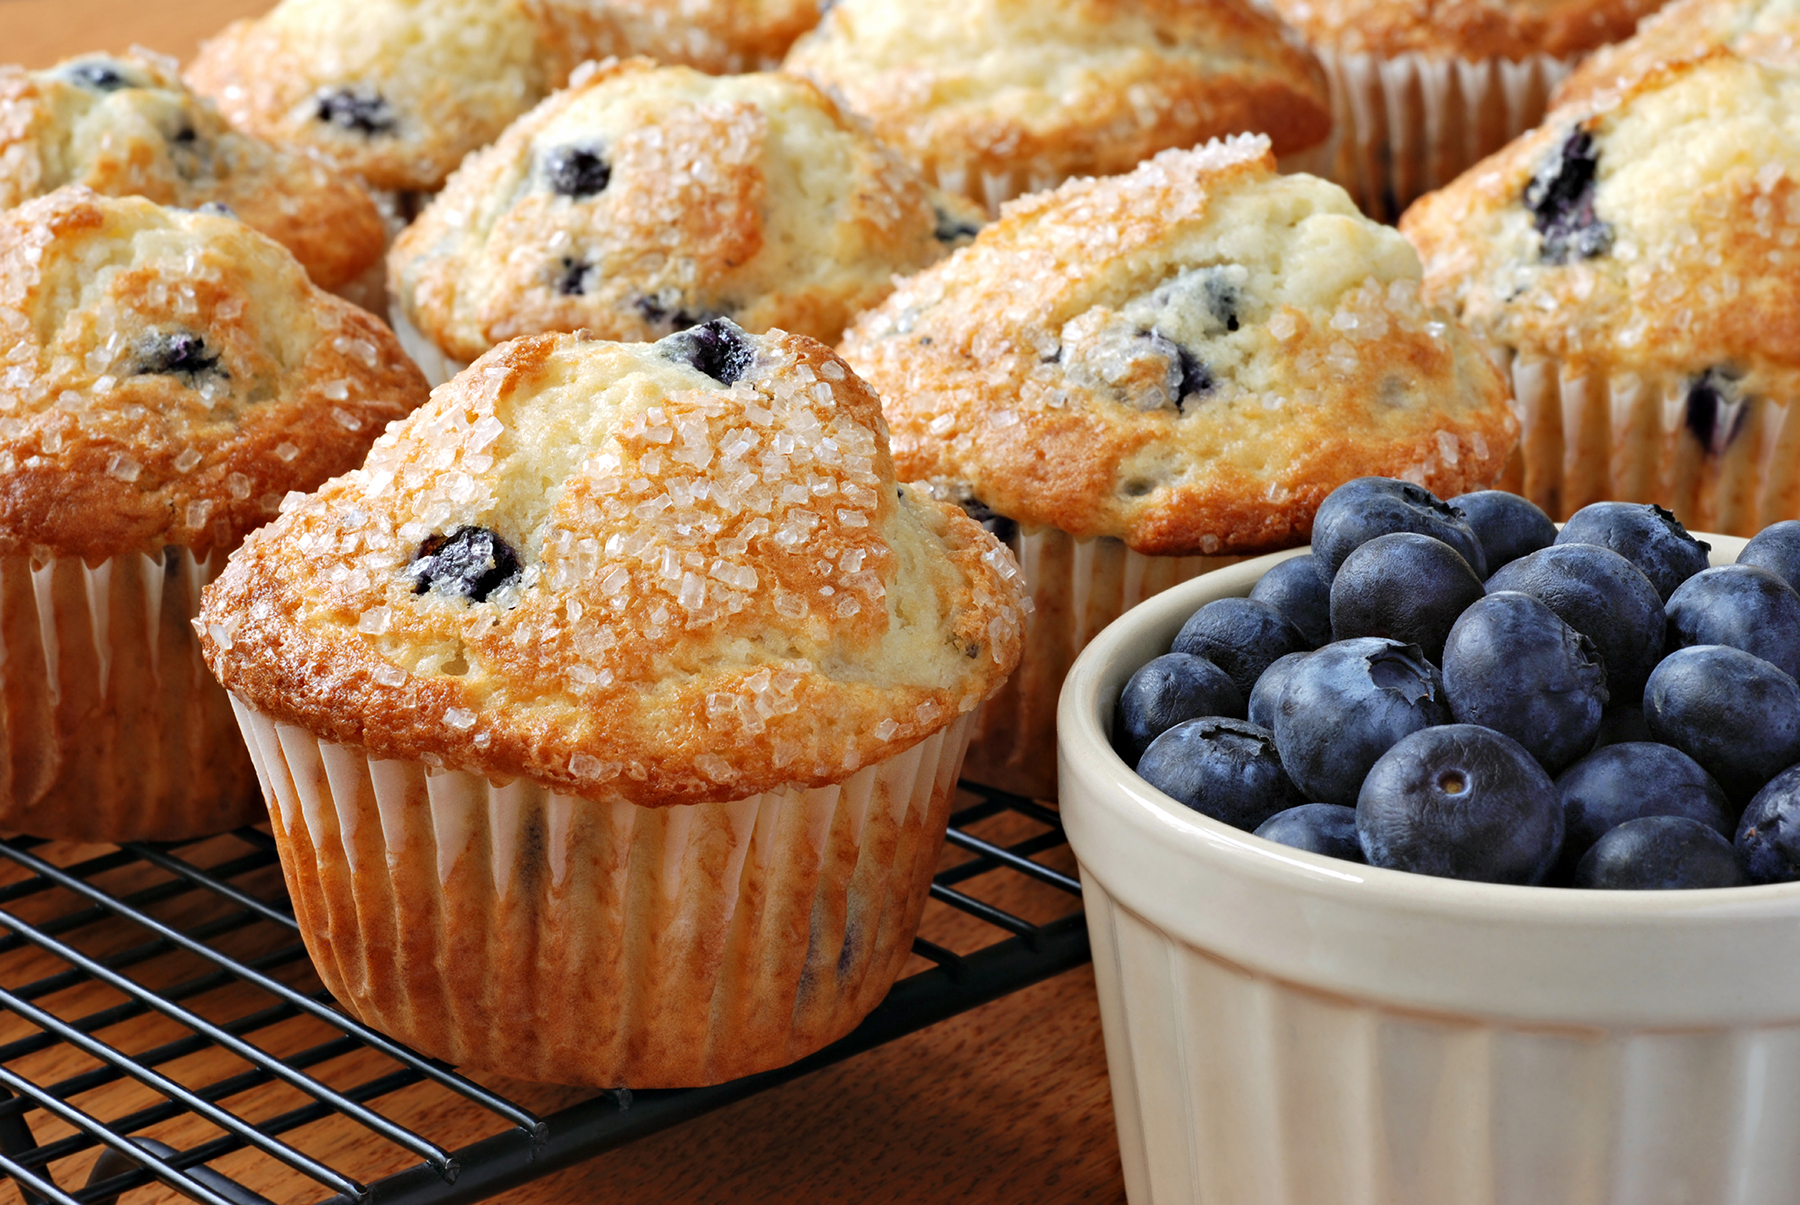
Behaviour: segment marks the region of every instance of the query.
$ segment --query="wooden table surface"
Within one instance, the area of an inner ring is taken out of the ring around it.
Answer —
[[[1091,971],[1081,968],[866,1054],[496,1198],[508,1205],[576,1205],[596,1201],[797,1205],[804,1202],[866,1202],[887,1205],[937,1205],[942,1202],[1116,1202],[1124,1199]],[[72,54],[140,45],[187,60],[200,40],[229,20],[267,8],[267,0],[0,0],[0,60],[40,68]],[[934,914],[927,926],[953,931],[962,918]],[[147,1190],[126,1195],[128,1205],[169,1197]],[[439,1128],[432,1137],[454,1147],[455,1133]],[[285,1205],[279,1184],[256,1186]]]

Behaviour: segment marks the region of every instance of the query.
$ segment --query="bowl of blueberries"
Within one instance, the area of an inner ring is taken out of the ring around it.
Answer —
[[[1370,477],[1342,485],[1318,509],[1311,548],[1259,558],[1184,583],[1139,605],[1096,638],[1072,667],[1059,706],[1059,790],[1065,826],[1081,868],[1129,1199],[1137,1202],[1493,1205],[1497,1202],[1746,1205],[1800,1200],[1800,898],[1800,522],[1775,523],[1750,540],[1693,534],[1652,504],[1596,503],[1558,527],[1524,498],[1493,490],[1443,501],[1413,483]]]

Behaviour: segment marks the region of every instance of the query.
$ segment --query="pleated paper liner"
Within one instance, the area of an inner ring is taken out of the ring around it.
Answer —
[[[161,558],[131,553],[88,566],[79,557],[0,556],[0,701],[4,707],[4,756],[0,756],[0,830],[81,841],[171,840],[219,832],[260,818],[252,767],[238,737],[226,695],[205,669],[191,625],[202,589],[225,563],[222,551],[198,561],[190,550],[170,547]]]
[[[1148,556],[1132,551],[1121,540],[1106,538],[1078,539],[1056,528],[1022,528],[1013,543],[1034,609],[1027,617],[1024,656],[1012,679],[981,708],[965,772],[976,781],[1035,798],[1056,798],[1055,716],[1062,683],[1074,659],[1093,637],[1132,606],[1178,583],[1244,559],[1218,556],[1170,557]]]
[[[1511,358],[1510,371],[1522,431],[1520,447],[1499,486],[1523,494],[1560,521],[1589,503],[1606,500],[1654,502],[1672,511],[1690,529],[1749,536],[1773,521],[1800,517],[1800,423],[1790,420],[1790,401],[1752,396],[1727,398],[1714,391],[1696,391],[1694,378],[1675,374],[1645,375],[1616,373],[1553,359],[1519,355]]]
[[[390,326],[404,350],[419,368],[433,388],[448,381],[469,365],[447,356],[408,320],[399,302],[390,300],[387,317]]]
[[[326,987],[354,1015],[429,1054],[463,1065],[539,1081],[640,1088],[710,1084],[786,1064],[848,1033],[882,999],[908,957],[941,847],[971,717],[828,788],[785,788],[737,801],[659,808],[556,794],[524,779],[498,785],[480,774],[375,758],[273,720],[234,697],[237,715],[254,755],[300,930]]]

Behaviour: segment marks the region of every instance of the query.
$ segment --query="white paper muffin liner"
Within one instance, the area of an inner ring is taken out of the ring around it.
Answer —
[[[233,696],[232,701],[256,765],[302,936],[327,988],[355,1016],[426,1052],[458,1064],[540,1081],[643,1088],[715,1083],[792,1062],[847,1033],[882,999],[908,957],[942,843],[972,716],[832,787],[781,789],[733,802],[656,808],[556,794],[524,779],[497,786],[480,774],[374,757],[274,720]]]
[[[1509,358],[1515,408],[1522,424],[1519,451],[1499,485],[1524,495],[1560,521],[1591,502],[1614,500],[1656,503],[1670,510],[1689,528],[1749,537],[1771,522],[1800,517],[1800,422],[1790,421],[1791,400],[1747,397],[1719,408],[1706,444],[1689,424],[1688,395],[1693,382],[1683,375],[1611,373],[1555,359],[1519,354]]]
[[[0,830],[74,840],[178,839],[222,831],[261,818],[250,764],[237,737],[227,698],[205,668],[191,624],[203,587],[224,566],[223,552],[198,562],[190,550],[171,548],[160,558],[131,552],[88,567],[79,557],[0,556],[0,700],[5,747],[0,760]]]
[[[398,301],[390,299],[388,307],[388,321],[403,349],[419,368],[433,388],[450,380],[468,366],[468,363],[447,356],[408,319]]]
[[[1541,122],[1551,92],[1579,60],[1538,54],[1519,60],[1427,56],[1416,52],[1390,57],[1361,53],[1341,53],[1314,46],[1329,81],[1334,134],[1318,150],[1284,158],[1282,168],[1313,171],[1345,187],[1368,216],[1392,223],[1416,197],[1449,183],[1470,166]]]
[[[1032,608],[1026,619],[1025,646],[1020,667],[1001,690],[982,706],[964,772],[973,780],[1033,798],[1056,798],[1055,719],[1062,683],[1076,656],[1101,630],[1137,603],[1181,582],[1245,558],[1220,556],[1167,557],[1143,555],[1114,538],[1076,538],[1056,528],[1021,528],[1012,545],[1021,567]]]
[[[1002,204],[1021,196],[1054,188],[1071,178],[1066,174],[1037,167],[1015,167],[1002,172],[989,171],[965,162],[937,161],[920,165],[921,175],[928,184],[945,192],[963,196],[986,207],[990,218],[997,217]]]

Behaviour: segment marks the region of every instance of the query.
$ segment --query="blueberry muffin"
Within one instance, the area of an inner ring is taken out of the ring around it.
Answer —
[[[934,262],[980,221],[964,207],[933,198],[914,173],[803,79],[775,73],[720,78],[639,59],[592,69],[517,123],[493,146],[472,157],[393,248],[388,262],[397,318],[420,333],[408,342],[430,374],[441,378],[502,340],[538,332],[583,329],[613,340],[655,339],[718,315],[755,332],[779,327],[833,343],[850,317],[888,294],[894,276]],[[451,363],[432,366],[434,351]]]
[[[610,55],[621,58],[642,55],[666,64],[685,65],[716,74],[775,69],[794,40],[817,24],[823,4],[818,0],[589,0],[599,25],[594,35],[595,57]]]
[[[273,141],[305,146],[380,189],[402,193],[435,191],[468,152],[493,141],[507,125],[563,82],[574,67],[593,54],[597,19],[587,0],[283,0],[261,18],[236,21],[202,46],[186,74],[191,87],[214,100],[233,125]]]
[[[1645,19],[1634,36],[1599,50],[1585,60],[1554,93],[1553,104],[1561,105],[1585,100],[1595,91],[1627,85],[1663,65],[1705,57],[1719,47],[1743,57],[1792,59],[1796,37],[1800,37],[1800,0],[1677,0]]]
[[[184,88],[173,62],[140,53],[126,56],[90,56],[69,60],[43,72],[0,65],[0,208],[9,208],[67,185],[82,185],[109,196],[141,195],[161,204],[180,207],[221,206],[292,251],[318,286],[373,309],[382,308],[385,231],[377,206],[360,187],[322,164],[229,128],[213,105]]]
[[[1420,194],[1448,183],[1464,169],[1538,123],[1552,91],[1582,57],[1595,48],[1630,35],[1639,18],[1661,5],[1657,0],[1385,0],[1263,0],[1306,39],[1330,77],[1334,129],[1332,141],[1308,166],[1344,185],[1369,215],[1391,222]]]
[[[1618,87],[1601,89],[1553,111],[1543,126],[1412,208],[1402,225],[1425,259],[1427,297],[1452,309],[1508,363],[1525,432],[1513,486],[1558,518],[1603,498],[1659,503],[1696,529],[1749,535],[1771,521],[1800,515],[1800,426],[1788,417],[1800,389],[1800,63],[1715,49],[1695,59],[1672,61]]]
[[[7,671],[0,685],[0,829],[81,840],[178,839],[221,830],[259,816],[252,772],[224,694],[203,672],[191,623],[202,587],[247,532],[274,517],[280,498],[358,465],[377,432],[424,400],[425,384],[384,325],[363,310],[317,289],[286,250],[231,217],[166,209],[141,198],[109,198],[67,187],[0,214],[0,538],[0,650]]]
[[[1446,498],[1486,484],[1501,470],[1517,432],[1500,376],[1470,337],[1419,299],[1419,260],[1397,232],[1361,217],[1343,190],[1306,175],[1277,175],[1267,139],[1245,135],[1193,151],[1167,151],[1125,176],[1076,182],[1014,202],[966,248],[908,281],[847,333],[842,354],[884,399],[899,476],[923,480],[1011,536],[1035,602],[1023,667],[1004,698],[988,709],[970,761],[972,776],[1043,796],[1053,787],[1054,700],[1068,666],[1087,640],[1131,604],[1232,556],[1306,543],[1314,510],[1335,485],[1365,475],[1404,477]]]
[[[455,1063],[548,1081],[642,1088],[709,1083],[781,1065],[843,1035],[881,998],[906,958],[928,889],[973,711],[1012,670],[1021,648],[1018,571],[1003,547],[958,512],[895,480],[876,396],[820,343],[780,332],[758,337],[718,318],[650,345],[558,333],[498,346],[377,443],[364,468],[329,483],[248,541],[205,597],[206,660],[234,698],[259,765],[297,917],[324,981],[348,1010],[414,1046]]]
[[[927,0],[897,5],[885,0],[840,0],[790,54],[785,67],[829,88],[939,185],[997,208],[1004,200],[1078,175],[1123,173],[1162,149],[1193,146],[1210,138],[1245,131],[1266,131],[1281,154],[1317,144],[1328,135],[1327,94],[1317,65],[1283,38],[1279,24],[1233,0]]]

